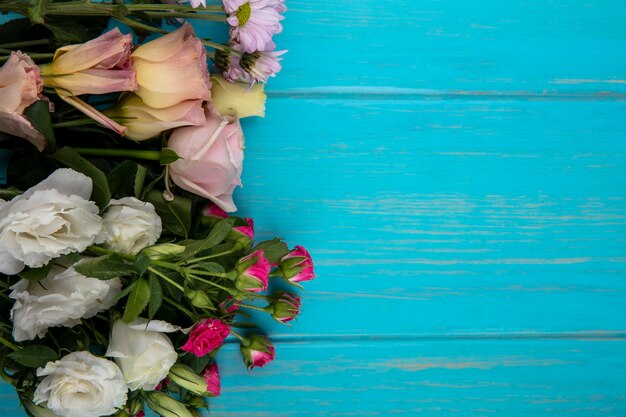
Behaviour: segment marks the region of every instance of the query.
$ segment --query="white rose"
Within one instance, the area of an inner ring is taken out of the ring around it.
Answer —
[[[98,237],[102,228],[102,220],[98,215],[98,207],[89,200],[93,184],[89,177],[70,169],[58,169],[46,179],[19,196],[0,205],[0,273],[12,275],[22,271],[25,265],[35,268],[43,266],[53,258],[73,252],[81,252],[91,245],[98,242]]]
[[[108,248],[118,252],[136,254],[144,248],[154,244],[160,236],[162,229],[161,219],[156,213],[154,206],[150,203],[139,200],[133,197],[127,197],[119,200],[111,200],[110,205],[103,217],[104,221],[105,244]]]
[[[13,290],[8,296],[16,300],[11,311],[11,318],[13,322],[13,337],[16,341],[33,340],[36,336],[43,337],[49,327],[72,327],[80,323],[80,318],[89,318],[100,312],[108,309],[114,304],[113,299],[121,290],[121,281],[117,278],[106,281],[88,277],[76,272],[73,266],[66,269],[55,264],[46,277],[37,283],[23,279],[9,288]]]
[[[62,417],[97,417],[109,415],[125,405],[127,398],[127,388],[122,373],[115,363],[103,358],[98,357],[86,351],[72,352],[57,361],[47,363],[45,367],[37,369],[37,377],[46,376],[36,388],[33,400],[36,405],[47,402],[46,407]]]
[[[130,390],[142,389],[146,391],[154,390],[159,383],[166,377],[171,367],[176,361],[178,356],[169,338],[162,332],[171,332],[180,329],[168,323],[154,320],[137,319],[130,324],[126,324],[121,320],[117,320],[113,325],[109,345],[105,356],[113,357],[122,371],[126,382]]]

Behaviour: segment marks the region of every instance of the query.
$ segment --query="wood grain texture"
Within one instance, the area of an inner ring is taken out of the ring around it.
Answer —
[[[235,345],[228,345],[219,355],[225,392],[212,402],[214,416],[467,416],[624,416],[626,412],[626,140],[626,3],[620,0],[484,1],[395,0],[379,1],[289,0],[284,33],[277,37],[278,49],[288,49],[282,73],[269,84],[267,118],[243,121],[247,138],[243,188],[235,196],[242,215],[254,217],[260,238],[277,236],[309,248],[317,263],[318,279],[306,285],[304,311],[293,330],[263,319],[261,323],[277,343],[278,360],[252,373],[243,368]],[[21,416],[10,388],[0,385],[0,413],[8,417]],[[212,36],[217,31],[202,25],[198,33]]]

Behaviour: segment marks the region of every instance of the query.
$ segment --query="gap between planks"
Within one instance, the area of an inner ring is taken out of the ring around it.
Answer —
[[[332,342],[395,342],[460,341],[509,340],[567,340],[590,341],[626,341],[626,330],[619,331],[593,331],[559,332],[471,332],[439,334],[435,333],[371,335],[367,334],[329,334],[307,335],[303,334],[281,335],[269,335],[275,343],[289,343]],[[225,343],[240,343],[237,338],[228,338]]]
[[[551,92],[536,92],[514,91],[509,92],[487,91],[480,91],[434,90],[384,87],[318,87],[309,89],[266,91],[268,97],[279,99],[301,99],[368,100],[374,99],[381,100],[414,100],[418,101],[441,100],[501,101],[582,101],[626,101],[626,93],[620,93],[608,91],[604,92],[585,92],[573,93]]]

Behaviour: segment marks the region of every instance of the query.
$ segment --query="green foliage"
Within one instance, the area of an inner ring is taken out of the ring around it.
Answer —
[[[139,316],[140,313],[147,307],[151,297],[151,287],[147,280],[143,278],[139,278],[136,282],[128,298],[126,305],[124,309],[123,320],[125,323],[129,323]]]
[[[81,262],[74,266],[76,271],[86,276],[106,280],[129,275],[136,271],[134,261],[118,253],[111,253]]]
[[[43,345],[28,345],[17,351],[10,353],[8,356],[20,364],[30,368],[36,368],[45,366],[50,361],[54,361],[59,359],[59,356],[55,351],[48,347]]]
[[[145,201],[149,202],[153,204],[157,213],[162,221],[163,228],[173,234],[187,238],[191,228],[191,221],[192,203],[190,199],[176,195],[172,201],[166,201],[161,191],[155,190],[151,190],[146,196]]]

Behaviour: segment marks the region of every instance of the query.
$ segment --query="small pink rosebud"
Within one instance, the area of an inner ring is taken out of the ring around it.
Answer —
[[[145,413],[144,410],[141,410],[135,414],[134,417],[145,417]]]
[[[236,268],[238,275],[235,281],[235,286],[237,289],[256,293],[267,290],[269,275],[271,268],[270,264],[264,254],[263,250],[258,250],[239,260]]]
[[[311,256],[305,248],[301,246],[295,246],[293,250],[286,255],[282,257],[279,265],[279,269],[285,278],[292,283],[296,284],[297,283],[311,280],[315,278],[314,266]]]
[[[230,327],[226,324],[219,320],[210,318],[201,321],[194,326],[186,343],[180,348],[185,351],[193,353],[195,356],[200,357],[204,356],[222,345],[223,341],[230,333]]]
[[[29,56],[20,52],[12,52],[8,60],[0,69],[0,131],[26,139],[31,142],[40,152],[46,147],[47,141],[42,133],[35,129],[27,118],[23,116],[25,109],[43,97],[41,93],[43,88],[43,83],[39,69]]]
[[[167,146],[175,151],[181,158],[169,165],[170,176],[174,183],[183,189],[195,194],[209,199],[226,212],[237,211],[232,196],[235,187],[242,185],[240,178],[243,166],[243,157],[244,137],[239,121],[221,117],[205,108],[205,120],[201,125],[178,128],[172,132]]]
[[[255,334],[250,336],[241,344],[240,348],[244,361],[244,362],[249,369],[253,369],[255,367],[261,367],[275,359],[276,356],[274,347],[269,339],[263,335]]]
[[[228,217],[228,213],[227,213],[214,203],[211,203],[204,207],[203,211],[202,212],[204,216],[209,217],[227,218]]]
[[[234,299],[234,297],[230,296],[226,298],[226,300],[221,303],[220,302],[220,307],[228,313],[233,313],[239,310],[240,306],[239,302]]]
[[[300,313],[301,299],[297,295],[285,292],[279,292],[274,299],[272,304],[273,308],[273,312],[272,314],[273,318],[282,323],[285,324],[293,320]]]
[[[207,384],[206,391],[215,396],[219,396],[221,392],[221,385],[218,366],[215,362],[212,362],[206,369],[203,374],[203,377]]]
[[[244,218],[244,220],[247,224],[247,226],[241,226],[233,227],[233,230],[245,236],[251,240],[255,239],[254,238],[254,222],[252,218]]]

